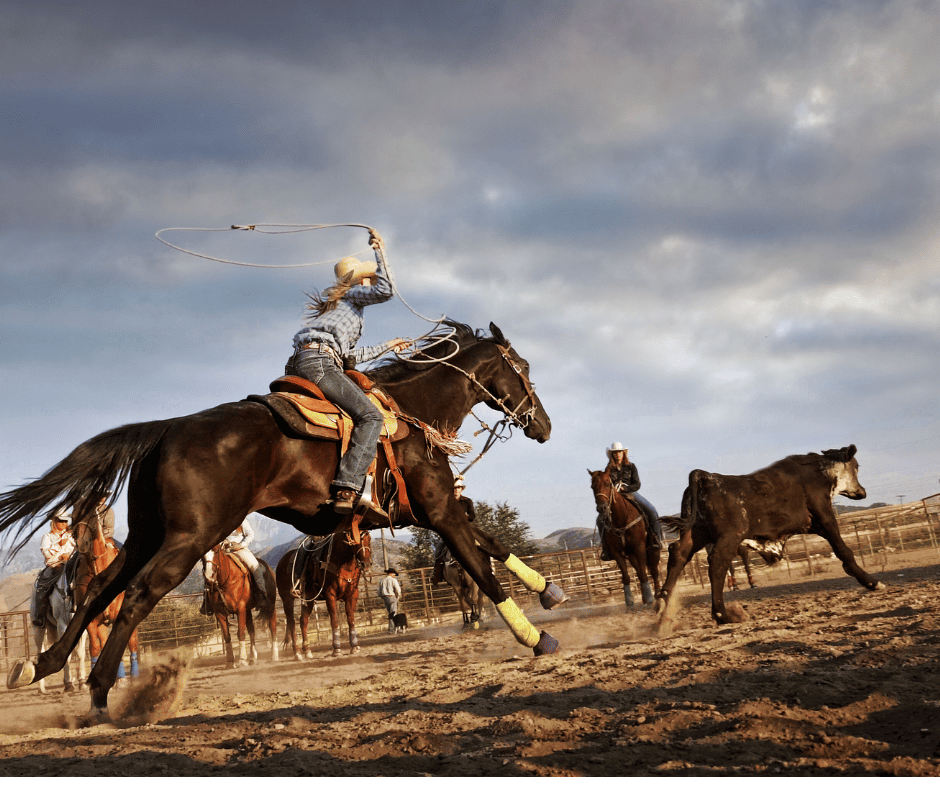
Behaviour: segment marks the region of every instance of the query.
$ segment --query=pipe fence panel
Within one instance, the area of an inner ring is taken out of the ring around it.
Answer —
[[[860,563],[872,572],[884,567],[889,554],[932,549],[940,560],[940,513],[936,504],[920,502],[838,515],[842,536]],[[216,620],[200,614],[202,594],[168,597],[162,600],[138,629],[141,647],[141,663],[144,667],[154,653],[187,647],[200,657],[222,656],[223,646]],[[527,564],[564,589],[572,605],[603,603],[622,600],[622,580],[614,562],[600,562],[597,549],[583,549],[521,557]],[[407,614],[410,627],[438,625],[462,626],[463,620],[456,597],[448,584],[430,585],[431,568],[401,571],[398,578],[404,592],[398,610]],[[810,576],[831,568],[836,560],[827,542],[819,537],[799,534],[788,541],[781,568],[792,577]],[[0,668],[8,673],[16,659],[36,657],[28,612],[0,613]],[[376,593],[382,574],[363,573],[355,620],[360,636],[378,635],[387,631],[388,623],[385,605]],[[494,574],[523,610],[541,610],[538,595],[527,591],[502,564],[493,561]],[[708,587],[708,563],[703,550],[693,557],[679,581],[680,586],[700,588]],[[307,637],[312,643],[328,645],[331,641],[330,623],[323,602],[318,602],[311,616]],[[781,572],[780,566],[771,570],[756,553],[751,553],[751,567],[758,584],[767,571]],[[267,629],[258,625],[256,633],[259,654],[264,658],[269,640]],[[286,634],[286,622],[279,604],[277,639],[283,644]],[[665,579],[667,552],[661,553],[660,578]],[[489,599],[484,603],[484,616],[497,616]],[[347,636],[345,615],[339,611],[344,640]],[[734,566],[740,577],[741,561],[735,557]],[[631,574],[631,584],[638,593],[636,577]],[[289,649],[282,652],[282,658],[291,659]]]

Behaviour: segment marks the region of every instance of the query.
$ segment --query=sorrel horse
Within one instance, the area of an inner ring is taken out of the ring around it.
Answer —
[[[101,515],[96,508],[88,517],[76,522],[75,541],[79,559],[76,570],[73,593],[75,606],[77,611],[88,596],[90,584],[112,564],[121,551],[111,538],[105,534]],[[119,594],[100,612],[91,618],[87,626],[88,641],[92,670],[96,664],[109,637],[110,629],[118,617],[123,600],[123,594]],[[125,644],[130,651],[131,677],[139,676],[138,646],[138,635],[135,627],[131,632]],[[123,648],[116,669],[116,678],[124,678]]]
[[[654,590],[659,591],[659,552],[653,535],[649,533],[642,512],[636,505],[614,488],[607,471],[589,471],[597,511],[608,519],[609,524],[604,530],[604,542],[621,573],[626,608],[634,608],[634,601],[629,578],[627,564],[631,565],[639,578],[643,603],[648,606],[654,603]]]
[[[308,536],[299,548],[288,551],[278,562],[276,570],[276,583],[286,620],[285,647],[290,643],[297,661],[313,657],[313,652],[308,644],[307,631],[310,617],[316,601],[324,601],[329,615],[332,637],[332,656],[341,656],[341,632],[339,618],[339,601],[344,603],[351,654],[359,653],[360,649],[355,622],[355,615],[359,594],[359,583],[362,571],[372,565],[371,535],[366,531],[359,532],[359,541],[356,540],[351,530],[345,529],[317,541]],[[298,647],[296,620],[294,616],[295,588],[300,591],[300,625],[301,643]],[[306,556],[301,577],[296,577],[295,565]]]
[[[258,654],[255,645],[255,628],[251,610],[258,607],[259,617],[266,624],[271,636],[271,658],[273,662],[278,662],[278,646],[276,636],[276,598],[273,592],[274,578],[270,568],[265,562],[259,559],[265,578],[266,588],[272,589],[259,607],[256,591],[251,581],[251,572],[230,554],[219,544],[214,549],[213,563],[216,569],[214,582],[206,583],[207,608],[215,615],[221,631],[225,648],[227,667],[238,668],[255,663]],[[235,616],[239,646],[239,658],[235,660],[229,623],[229,616]]]
[[[263,402],[243,401],[223,404],[193,415],[114,428],[85,442],[39,479],[0,495],[0,533],[18,523],[14,555],[42,526],[41,516],[63,503],[77,509],[74,518],[81,519],[108,489],[115,497],[128,479],[128,538],[121,553],[105,572],[95,578],[64,635],[33,662],[18,661],[7,678],[8,687],[25,686],[61,668],[83,628],[123,591],[124,603],[100,658],[90,675],[92,714],[107,717],[107,700],[124,648],[133,630],[168,592],[181,583],[204,554],[255,511],[290,524],[307,535],[328,535],[343,523],[327,501],[340,450],[337,441],[293,437]],[[437,533],[490,599],[516,639],[537,655],[556,652],[559,642],[547,633],[536,630],[499,584],[483,554],[498,558],[549,608],[565,600],[564,593],[471,523],[453,495],[454,477],[443,449],[430,441],[432,424],[444,434],[454,434],[475,405],[482,403],[504,414],[506,420],[540,443],[549,440],[551,423],[529,380],[529,366],[492,323],[490,337],[448,320],[443,331],[425,338],[411,359],[395,359],[370,371],[370,379],[397,402],[400,417],[412,420],[410,432],[390,448],[417,523]],[[381,479],[390,462],[380,451],[377,476]],[[398,514],[396,523],[414,524]]]

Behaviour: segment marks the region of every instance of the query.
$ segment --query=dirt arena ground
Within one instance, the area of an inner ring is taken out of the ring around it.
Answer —
[[[920,557],[893,558],[877,573],[887,584],[886,591],[868,593],[837,569],[799,583],[783,575],[757,589],[729,594],[751,617],[745,624],[715,627],[704,594],[686,593],[670,632],[657,631],[656,618],[647,613],[626,614],[619,605],[531,616],[562,642],[562,652],[536,659],[499,624],[476,633],[424,629],[368,641],[362,655],[271,664],[263,652],[260,667],[232,672],[217,663],[184,666],[174,708],[164,708],[149,725],[118,714],[133,703],[141,685],[112,692],[116,724],[78,728],[89,701],[86,694],[40,696],[35,688],[0,692],[0,776],[421,776],[940,776],[940,608],[937,601],[940,558],[931,550]]]

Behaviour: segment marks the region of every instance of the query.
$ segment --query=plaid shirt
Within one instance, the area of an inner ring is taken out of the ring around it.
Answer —
[[[357,364],[376,358],[389,350],[391,346],[388,342],[361,348],[355,347],[362,333],[364,322],[363,311],[366,306],[385,302],[393,296],[394,284],[386,269],[384,256],[380,248],[375,250],[377,266],[374,285],[358,285],[350,288],[332,311],[310,318],[301,330],[294,335],[293,344],[296,353],[304,345],[311,342],[323,343],[335,350],[341,358],[352,356]]]

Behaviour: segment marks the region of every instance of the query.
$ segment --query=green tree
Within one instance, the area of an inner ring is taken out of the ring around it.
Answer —
[[[538,552],[538,547],[531,538],[530,525],[521,519],[518,509],[512,507],[506,502],[497,502],[495,509],[488,502],[480,502],[475,504],[475,524],[482,530],[498,539],[509,551],[518,556],[527,556]]]
[[[538,552],[538,548],[531,538],[530,526],[520,518],[519,511],[505,502],[498,502],[495,507],[484,501],[474,502],[475,514],[474,524],[482,530],[498,539],[509,551],[518,556],[527,556]],[[433,566],[436,549],[442,540],[434,533],[424,528],[411,527],[412,543],[404,548],[405,557],[404,564],[406,569],[414,569]]]
[[[423,527],[410,527],[412,543],[403,547],[404,557],[404,569],[415,569],[433,566],[435,552],[442,539],[433,532]]]

